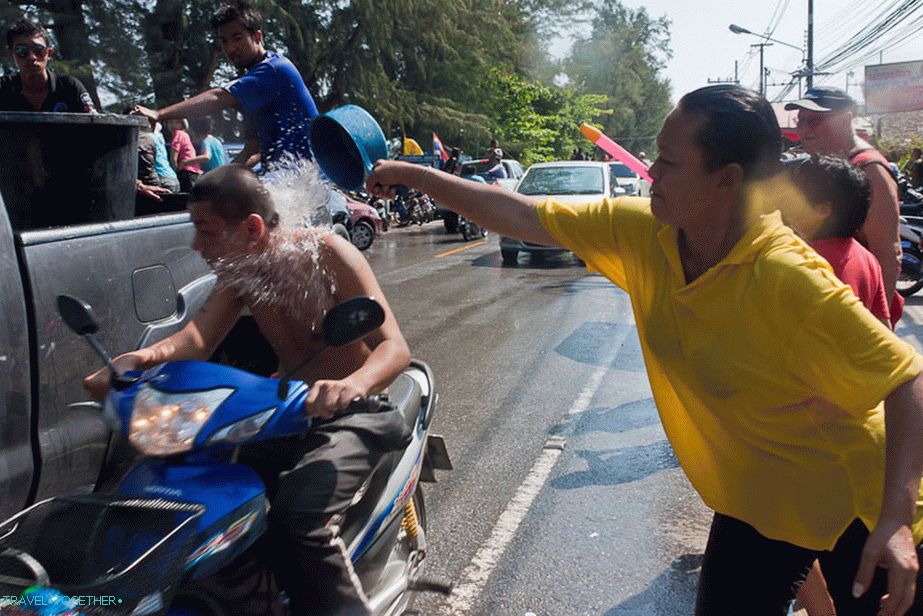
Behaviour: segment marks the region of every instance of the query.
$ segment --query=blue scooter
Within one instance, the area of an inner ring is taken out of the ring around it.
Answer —
[[[260,580],[253,591],[265,598],[263,612],[286,614],[287,597],[273,587],[258,539],[266,532],[268,503],[264,484],[250,466],[235,462],[241,445],[305,433],[312,425],[303,408],[310,384],[285,378],[264,378],[230,367],[204,362],[175,360],[146,371],[120,374],[112,370],[112,385],[103,412],[108,423],[144,455],[111,494],[85,494],[51,498],[35,504],[0,524],[0,614],[18,614],[214,616],[243,613],[243,604],[254,597],[240,596],[244,578]],[[340,531],[375,615],[396,616],[410,609],[413,590],[450,591],[447,585],[421,579],[421,566],[426,554],[426,516],[420,481],[435,481],[434,469],[452,469],[442,437],[428,433],[436,401],[431,370],[417,360],[390,386],[388,396],[357,400],[346,412],[374,412],[385,404],[402,410],[413,436],[407,449],[387,455],[374,471]],[[363,297],[346,301],[330,310],[323,320],[324,346],[303,363],[328,346],[342,346],[360,339],[381,326],[385,314],[375,299]],[[98,327],[90,306],[78,299],[60,295],[57,309],[68,327],[88,341],[111,369],[111,359],[95,338]]]

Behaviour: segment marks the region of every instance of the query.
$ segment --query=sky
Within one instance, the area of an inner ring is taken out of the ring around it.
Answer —
[[[671,21],[671,43],[673,58],[668,62],[665,74],[671,81],[674,102],[685,93],[708,84],[709,79],[734,79],[734,60],[738,60],[740,84],[758,89],[759,61],[758,49],[751,49],[750,45],[762,42],[758,36],[732,33],[727,27],[732,23],[763,35],[772,22],[779,22],[771,37],[800,49],[806,42],[808,0],[622,0],[623,5],[632,9],[645,8],[651,17],[667,16]],[[814,56],[816,64],[877,16],[887,2],[862,0],[814,0]],[[843,72],[832,75],[815,76],[815,85],[823,84],[846,88],[848,78],[850,94],[861,101],[865,64],[888,63],[923,59],[923,31],[900,45],[885,49],[881,59],[877,53],[874,58],[853,68],[854,74],[849,77]],[[790,74],[801,65],[802,54],[799,50],[776,44],[764,48],[764,64],[770,71],[767,95],[771,101],[782,88],[770,84],[788,82]],[[565,38],[555,42],[551,50],[557,55],[563,54],[568,44]],[[912,18],[923,16],[923,2],[920,9],[913,13]]]

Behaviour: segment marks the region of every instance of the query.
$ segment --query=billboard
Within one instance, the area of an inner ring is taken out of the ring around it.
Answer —
[[[867,108],[869,114],[919,110],[923,108],[923,60],[917,61],[872,65],[865,66],[865,97]]]

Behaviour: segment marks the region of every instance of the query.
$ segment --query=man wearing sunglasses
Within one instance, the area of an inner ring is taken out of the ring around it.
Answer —
[[[18,69],[18,73],[0,78],[0,111],[47,112],[96,113],[92,99],[81,82],[74,77],[57,75],[47,67],[48,61],[54,54],[54,49],[50,47],[47,33],[42,27],[27,20],[18,21],[7,31],[6,40],[9,54]]]
[[[856,134],[852,122],[856,109],[856,102],[842,90],[834,87],[820,86],[808,90],[803,99],[786,104],[785,110],[798,110],[798,133],[805,151],[810,154],[822,154],[843,157],[862,169],[868,179],[871,190],[870,206],[866,220],[857,238],[876,256],[881,266],[886,294],[891,299],[891,320],[894,325],[902,313],[903,300],[895,291],[901,256],[899,229],[899,210],[897,185],[884,156]]]

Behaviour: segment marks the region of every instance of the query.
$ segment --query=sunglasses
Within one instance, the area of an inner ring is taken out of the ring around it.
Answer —
[[[41,58],[45,55],[48,49],[46,45],[38,44],[39,43],[28,44],[20,43],[13,46],[13,51],[16,56],[23,59],[28,57],[30,50],[37,57]]]

